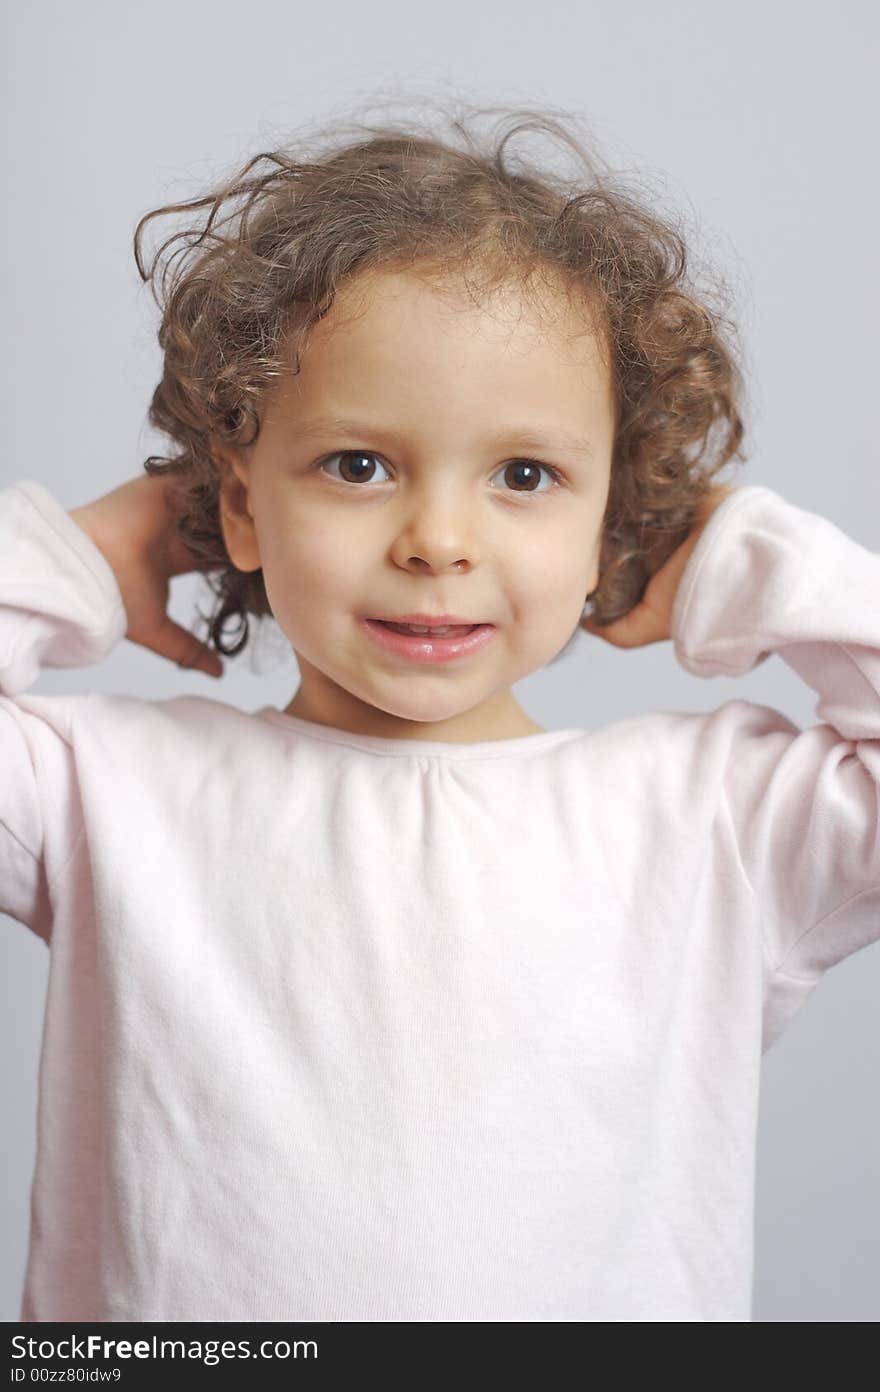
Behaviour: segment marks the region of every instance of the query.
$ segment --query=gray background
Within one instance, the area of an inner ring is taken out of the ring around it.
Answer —
[[[140,472],[142,459],[165,444],[144,425],[148,399],[160,371],[155,307],[134,266],[130,242],[138,217],[158,204],[195,196],[210,178],[312,123],[371,96],[500,104],[543,103],[578,112],[615,168],[647,174],[659,200],[690,219],[693,239],[731,283],[747,355],[749,459],[734,481],[766,483],[880,552],[875,413],[877,367],[876,7],[857,3],[680,3],[486,0],[425,9],[381,0],[314,8],[276,1],[68,5],[56,2],[7,11],[4,66],[3,375],[7,434],[0,483],[39,479],[70,509]],[[880,1315],[880,1216],[877,1199],[880,952],[870,947],[831,971],[765,1059],[759,1135],[754,1318],[758,1321],[875,1321]],[[583,635],[565,660],[519,684],[528,713],[547,728],[598,725],[649,709],[705,710],[735,695],[776,706],[802,726],[815,723],[815,694],[776,656],[742,679],[696,679],[677,666],[669,643],[627,653]],[[39,1055],[49,952],[27,929],[2,921],[2,1238],[0,1318],[16,1321],[25,1264]],[[32,690],[43,694],[95,690],[162,698],[193,691],[249,709],[287,703],[298,681],[293,656],[231,662],[223,688],[124,641],[99,668],[44,672]],[[184,624],[207,596],[196,576],[173,581],[171,613]]]

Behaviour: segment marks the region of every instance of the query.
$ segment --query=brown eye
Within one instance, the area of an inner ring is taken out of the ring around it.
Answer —
[[[334,460],[341,460],[340,469],[346,471],[343,475],[341,482],[372,483],[378,481],[372,476],[370,461],[378,460],[378,456],[370,452],[357,450],[341,451],[326,458],[320,465],[321,470]]]
[[[517,487],[513,491],[531,492],[546,491],[551,490],[538,488],[540,472],[544,471],[553,477],[554,482],[558,482],[559,476],[556,471],[547,466],[534,461],[524,460],[513,461],[503,466],[505,476],[513,478],[517,484],[523,484],[523,488]]]
[[[560,484],[562,475],[551,466],[532,460],[514,460],[503,465],[497,473],[502,473],[510,486],[509,492],[525,494],[550,492]],[[318,468],[323,471],[339,460],[340,475],[329,474],[342,483],[371,484],[385,481],[375,476],[375,461],[379,462],[381,469],[386,467],[374,452],[360,450],[345,450],[328,456],[319,463]],[[550,478],[550,486],[546,488],[539,487],[542,472]]]

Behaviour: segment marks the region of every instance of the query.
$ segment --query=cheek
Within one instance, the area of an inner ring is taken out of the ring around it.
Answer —
[[[579,622],[590,585],[591,559],[588,545],[575,548],[561,546],[541,549],[535,557],[522,556],[509,577],[509,594],[519,640],[534,661],[545,661],[549,653],[555,653],[568,639]]]
[[[366,582],[358,570],[358,547],[354,544],[345,544],[336,533],[317,527],[288,526],[273,537],[271,546],[263,551],[265,584],[274,615],[281,622],[292,628],[302,631],[309,628],[311,618],[324,624],[331,615],[349,611],[367,596]]]
[[[268,583],[270,575],[278,580],[288,580],[325,577],[331,573],[330,559],[339,547],[324,528],[310,520],[307,513],[288,504],[286,508],[278,504],[273,513],[271,503],[262,520],[264,524],[260,529],[260,548]]]
[[[586,581],[590,572],[591,559],[588,548],[581,544],[576,547],[566,546],[563,538],[557,543],[542,546],[533,550],[527,548],[519,550],[508,571],[510,590],[526,608],[534,608],[545,604],[556,608],[576,601],[578,593],[582,591],[581,603],[586,594]]]

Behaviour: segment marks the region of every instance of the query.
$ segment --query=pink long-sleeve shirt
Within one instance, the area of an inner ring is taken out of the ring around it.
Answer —
[[[567,729],[470,745],[359,736],[264,708],[250,714],[214,698],[26,695],[41,668],[96,664],[123,638],[127,619],[110,565],[43,484],[25,478],[0,492],[0,909],[41,936],[50,951],[28,1260],[21,1318],[40,1321],[748,1321],[751,1316],[754,1168],[761,1057],[829,967],[880,937],[880,557],[764,485],[739,486],[717,508],[686,565],[672,615],[674,655],[695,676],[744,674],[775,651],[817,692],[819,723],[802,731],[776,710],[737,698],[708,713],[653,712],[594,730]]]

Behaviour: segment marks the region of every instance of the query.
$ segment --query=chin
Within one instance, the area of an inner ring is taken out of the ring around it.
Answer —
[[[423,703],[416,703],[410,706],[405,705],[399,706],[395,703],[383,703],[365,701],[364,704],[370,705],[373,709],[392,718],[413,723],[426,724],[441,724],[465,715],[474,707],[435,707],[427,706]]]

